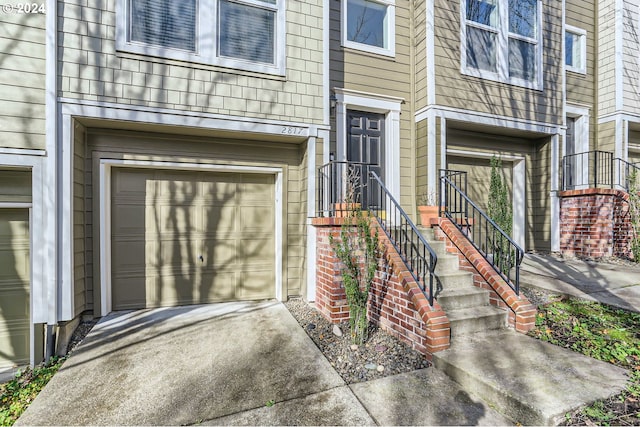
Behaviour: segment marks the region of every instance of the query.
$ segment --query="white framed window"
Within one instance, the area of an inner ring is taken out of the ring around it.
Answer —
[[[285,55],[285,0],[117,0],[116,50],[132,53],[265,73],[284,75]]]
[[[343,46],[386,56],[395,56],[395,0],[342,0],[341,9],[341,20],[342,24],[341,33]]]
[[[542,86],[542,52],[541,19],[542,5],[541,0],[461,0],[461,72],[468,75],[541,90]]]
[[[566,70],[583,74],[586,74],[586,31],[582,29],[568,25],[565,25],[565,58]]]

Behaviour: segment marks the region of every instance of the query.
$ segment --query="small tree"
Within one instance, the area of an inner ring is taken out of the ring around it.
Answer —
[[[490,163],[491,167],[491,174],[487,208],[487,214],[502,230],[510,236],[512,232],[513,224],[513,216],[511,204],[509,201],[508,189],[502,175],[502,161],[498,158],[493,156]],[[497,240],[492,242],[494,258],[494,263],[503,271],[507,271],[511,266],[511,257],[509,251],[509,242],[501,236],[496,236]]]
[[[338,259],[342,262],[343,266],[341,272],[350,314],[350,322],[352,342],[359,345],[363,344],[368,339],[368,329],[367,306],[370,289],[379,263],[378,232],[371,230],[370,217],[365,215],[362,210],[356,207],[355,195],[362,193],[356,190],[360,182],[356,170],[351,170],[347,179],[348,186],[346,198],[347,206],[354,206],[353,210],[349,212],[342,225],[339,240],[330,235],[329,239]]]
[[[629,174],[629,212],[631,227],[631,252],[636,263],[640,263],[640,186],[638,182],[638,172],[635,170]]]

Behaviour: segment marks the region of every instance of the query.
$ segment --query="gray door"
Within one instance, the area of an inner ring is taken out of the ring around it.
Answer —
[[[384,114],[366,112],[351,110],[347,110],[347,162],[363,163],[369,165],[364,171],[372,171],[376,173],[384,183],[385,170],[384,165],[385,161],[384,156],[384,136],[385,130],[384,128],[385,118]],[[363,206],[368,206],[370,201],[375,203],[380,193],[373,189],[367,193],[363,193],[361,197]],[[366,175],[362,179],[366,182]]]

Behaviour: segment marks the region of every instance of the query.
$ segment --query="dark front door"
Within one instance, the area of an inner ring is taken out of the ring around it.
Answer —
[[[385,132],[384,128],[385,118],[384,114],[366,112],[351,110],[347,110],[347,162],[362,163],[370,166],[362,168],[362,183],[363,185],[369,181],[365,175],[370,171],[375,172],[384,183],[385,168],[384,167],[384,136]],[[380,194],[374,187],[361,193],[360,202],[365,206],[377,202]]]

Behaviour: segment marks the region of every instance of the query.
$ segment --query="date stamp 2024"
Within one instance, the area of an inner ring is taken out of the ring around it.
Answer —
[[[44,14],[46,10],[44,3],[2,3],[0,6],[0,13],[5,14]]]

